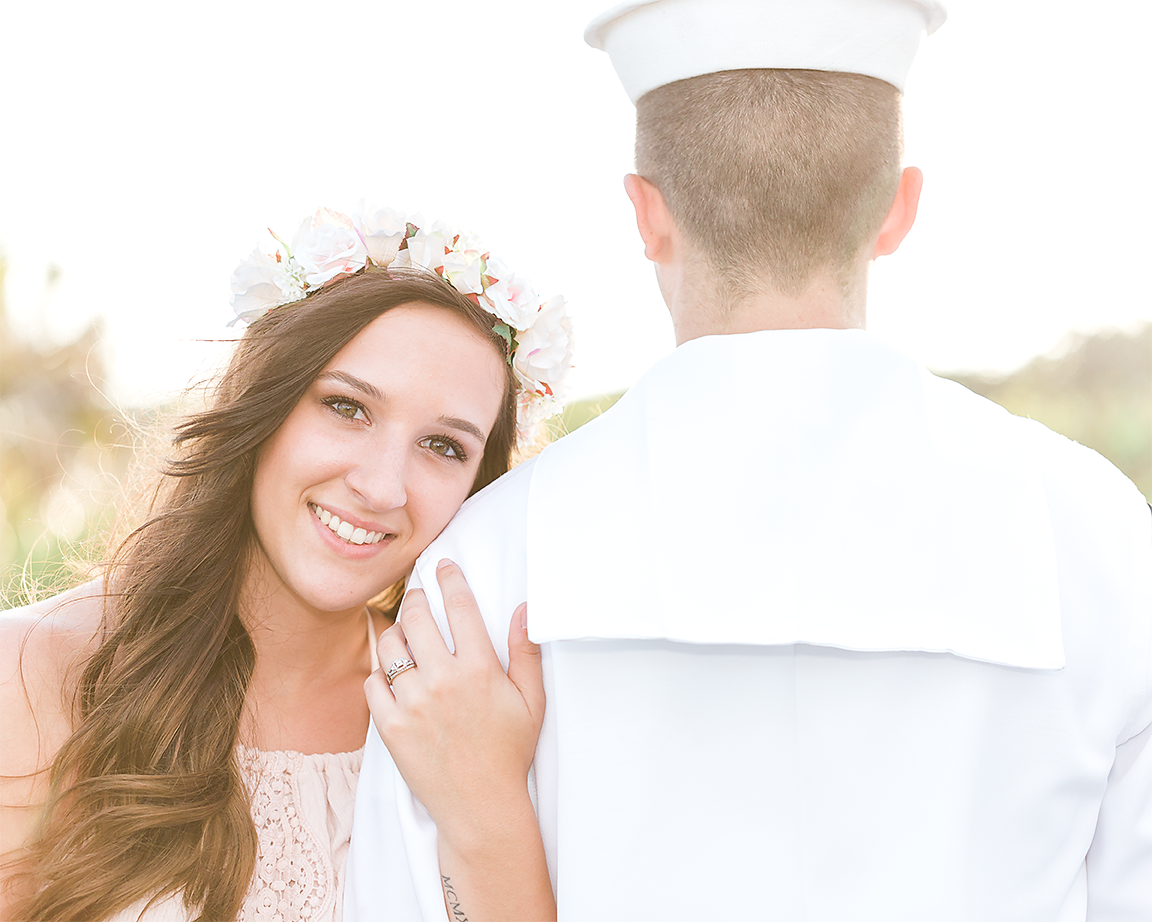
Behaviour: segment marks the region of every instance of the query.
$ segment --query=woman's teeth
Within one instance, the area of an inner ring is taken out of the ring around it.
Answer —
[[[338,517],[314,503],[310,503],[309,506],[313,513],[335,534],[346,542],[359,545],[379,543],[388,534],[381,532],[369,532],[361,527],[355,527],[349,522],[341,521]]]

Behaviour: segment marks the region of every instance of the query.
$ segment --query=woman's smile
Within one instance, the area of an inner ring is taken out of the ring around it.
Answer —
[[[396,536],[383,528],[379,530],[369,530],[364,525],[354,524],[352,518],[346,514],[343,518],[328,509],[314,502],[308,504],[313,514],[322,525],[326,527],[345,544],[352,545],[375,545],[388,538]]]

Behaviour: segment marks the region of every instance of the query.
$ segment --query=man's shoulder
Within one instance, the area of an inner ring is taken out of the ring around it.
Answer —
[[[443,630],[447,630],[443,615],[443,603],[436,576],[437,562],[449,558],[462,568],[477,602],[489,623],[490,633],[498,647],[507,634],[508,619],[517,604],[524,600],[526,582],[528,494],[535,466],[534,458],[515,468],[468,499],[445,529],[417,559],[409,585],[423,587]]]
[[[537,458],[533,458],[514,468],[466,500],[443,531],[421,555],[417,565],[418,570],[430,561],[434,562],[446,556],[460,563],[462,559],[505,552],[524,544],[528,509],[528,498]]]
[[[1146,499],[1128,477],[1095,450],[1054,431],[1034,420],[1005,414],[1011,450],[1020,449],[1043,488],[1059,576],[1065,637],[1077,636],[1082,650],[1091,643],[1082,637],[1123,638],[1120,642],[1102,647],[1112,674],[1130,674],[1132,688],[1143,689],[1143,722],[1152,717],[1149,683],[1152,679],[1149,642],[1152,638],[1152,516]]]
[[[533,478],[543,467],[574,459],[579,463],[586,463],[605,456],[604,447],[605,426],[620,415],[617,403],[602,414],[543,449],[539,454],[515,467],[465,501],[448,528],[460,528],[462,523],[510,520],[526,514]]]
[[[1129,514],[1142,521],[1148,517],[1147,502],[1132,481],[1109,460],[1094,449],[1052,430],[1036,420],[1013,417],[1028,444],[1051,501],[1082,506],[1087,511],[1127,510]]]
[[[994,402],[951,380],[938,378],[938,392],[947,396],[950,406],[955,409],[965,408],[964,418],[994,434],[992,444],[999,444],[1004,451],[1020,452],[1043,482],[1050,498],[1095,505],[1112,504],[1146,509],[1146,503],[1130,479],[1094,449],[1075,441],[1034,419],[1015,415]]]
[[[532,478],[539,456],[536,456],[513,468],[496,480],[467,499],[452,521],[452,526],[461,521],[478,520],[495,516],[501,517],[518,508],[526,508],[527,500]]]

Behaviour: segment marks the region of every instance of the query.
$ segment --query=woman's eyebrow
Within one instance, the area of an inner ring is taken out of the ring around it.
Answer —
[[[372,384],[349,373],[338,370],[323,372],[316,380],[327,379],[336,380],[373,398],[380,401],[384,400],[384,395]]]
[[[465,432],[475,437],[482,445],[486,443],[486,437],[482,430],[469,421],[458,418],[441,416],[438,421],[444,425],[457,430]]]

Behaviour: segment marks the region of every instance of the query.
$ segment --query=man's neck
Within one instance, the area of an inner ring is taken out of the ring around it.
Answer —
[[[735,297],[721,295],[715,285],[701,284],[666,285],[662,279],[662,288],[674,325],[678,345],[701,336],[755,332],[763,330],[820,328],[839,329],[863,329],[865,325],[865,283],[859,284],[859,296],[846,295],[842,285],[829,275],[814,280],[799,294],[789,296],[771,288]]]

